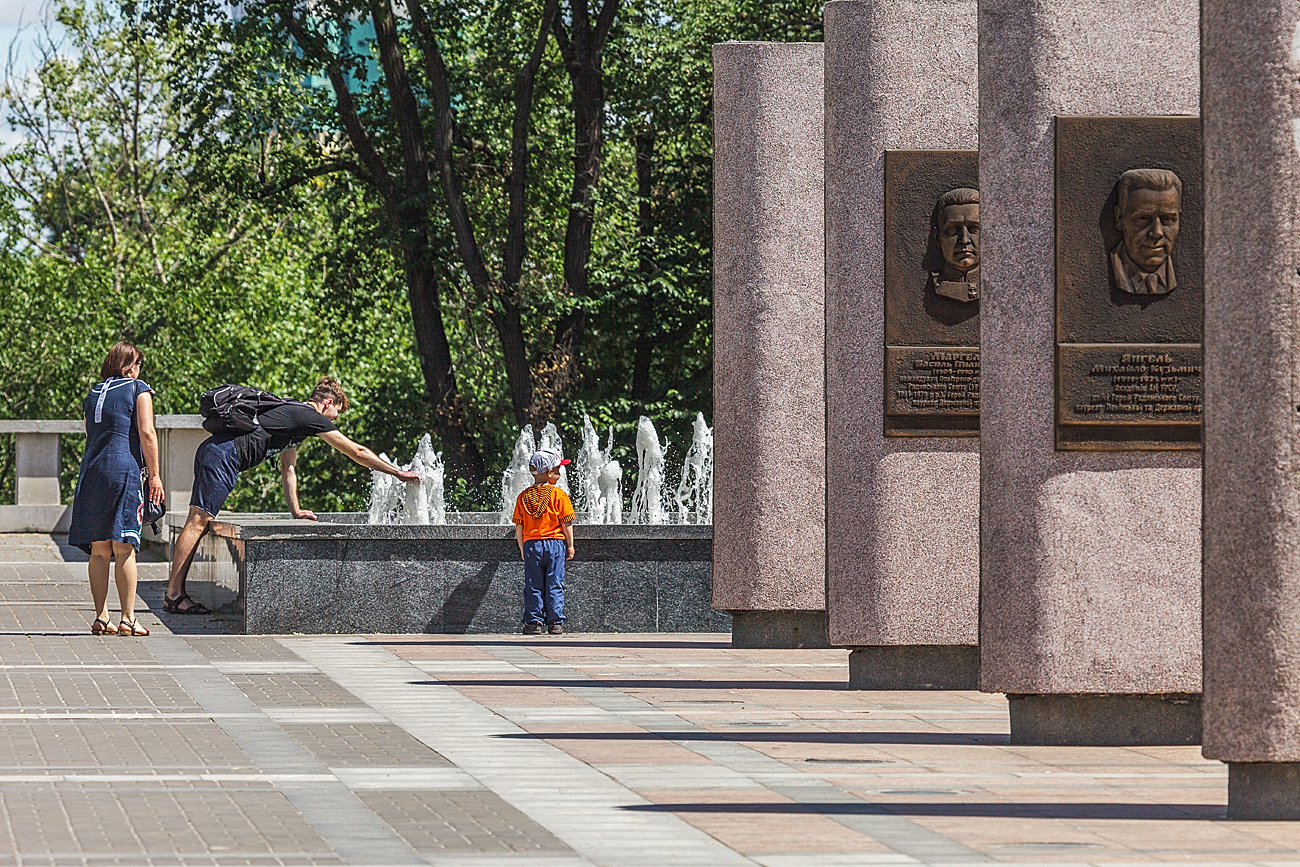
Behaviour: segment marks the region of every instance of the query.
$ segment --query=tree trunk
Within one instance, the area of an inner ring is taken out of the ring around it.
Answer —
[[[465,410],[458,388],[442,315],[435,269],[429,259],[426,234],[417,228],[403,234],[403,262],[419,358],[428,396],[435,410],[435,429],[443,448],[444,462],[453,475],[475,482],[486,478],[487,473],[482,455],[468,428]]]
[[[557,321],[554,347],[540,375],[548,381],[541,394],[548,405],[538,405],[538,414],[553,409],[579,377],[579,356],[585,329],[585,308],[582,302],[590,295],[588,274],[594,226],[594,194],[600,178],[603,152],[603,127],[606,111],[606,95],[603,83],[603,52],[608,34],[618,10],[620,0],[606,0],[594,22],[589,15],[586,0],[572,0],[570,28],[557,16],[554,30],[571,82],[574,129],[573,175],[564,247],[564,276],[569,295],[579,303]]]

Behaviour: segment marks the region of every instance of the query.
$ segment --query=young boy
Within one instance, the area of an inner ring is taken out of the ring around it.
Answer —
[[[530,467],[535,483],[518,495],[513,515],[517,541],[524,564],[525,582],[523,635],[538,635],[545,630],[554,635],[563,634],[564,577],[566,560],[573,558],[575,552],[572,525],[574,510],[568,495],[556,486],[560,476],[560,467],[571,462],[553,451],[540,449],[530,458]]]

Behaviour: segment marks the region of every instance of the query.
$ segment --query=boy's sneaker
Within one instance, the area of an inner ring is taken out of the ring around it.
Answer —
[[[522,633],[526,635],[539,635],[543,633],[543,624],[538,622],[530,622],[523,625]]]
[[[563,634],[564,631],[562,623],[558,622],[550,623],[547,631],[552,635],[558,635]]]

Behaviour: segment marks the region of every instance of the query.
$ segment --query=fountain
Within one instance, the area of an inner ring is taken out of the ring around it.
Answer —
[[[368,512],[320,514],[317,522],[293,520],[284,515],[220,515],[201,541],[187,588],[196,599],[234,619],[250,634],[315,633],[509,632],[517,630],[522,607],[522,567],[511,521],[515,496],[533,481],[526,462],[538,445],[564,453],[558,430],[548,423],[537,437],[528,425],[521,430],[501,480],[501,508],[488,512],[448,512],[445,507],[443,464],[428,435],[421,437],[408,468],[422,475],[421,482],[408,484],[382,473],[374,473]],[[576,530],[577,554],[567,571],[569,627],[574,631],[655,632],[729,631],[730,615],[712,610],[711,433],[700,415],[675,493],[666,489],[666,449],[649,418],[639,418],[637,429],[638,470],[629,518],[640,523],[624,523],[623,469],[613,457],[614,431],[610,428],[603,450],[591,420],[584,419],[581,450],[561,486],[572,484],[581,524]],[[175,530],[183,516],[168,517]]]
[[[630,524],[666,524],[666,511],[663,499],[664,468],[667,444],[660,442],[653,424],[648,417],[642,416],[637,421],[636,445],[638,457],[638,473],[632,500]]]
[[[511,458],[502,476],[499,524],[511,524],[515,503],[519,494],[533,483],[533,479],[529,467],[529,459],[536,450],[536,445],[531,424],[526,424],[522,429],[514,447]]]
[[[618,461],[613,459],[613,426],[609,428],[606,450],[600,449],[598,436],[588,416],[584,414],[582,446],[574,465],[579,484],[574,496],[575,509],[586,516],[585,523],[598,524],[622,524],[622,494],[621,483],[622,471]]]
[[[674,498],[678,508],[680,523],[712,524],[713,433],[706,423],[702,413],[698,413],[694,421],[692,442],[684,459],[681,478]]]
[[[430,434],[424,434],[419,441],[414,459],[400,468],[418,473],[421,477],[421,481],[404,483],[386,473],[372,471],[372,487],[367,520],[368,524],[392,524],[396,523],[416,525],[446,524],[444,469],[441,453],[434,452]],[[380,458],[392,464],[386,454],[381,454]]]

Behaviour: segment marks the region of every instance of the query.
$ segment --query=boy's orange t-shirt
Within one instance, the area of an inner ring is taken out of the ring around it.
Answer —
[[[568,496],[560,488],[549,485],[535,485],[525,489],[517,498],[512,521],[522,526],[524,541],[547,539],[564,539],[562,524],[572,523],[574,516],[574,509]]]

